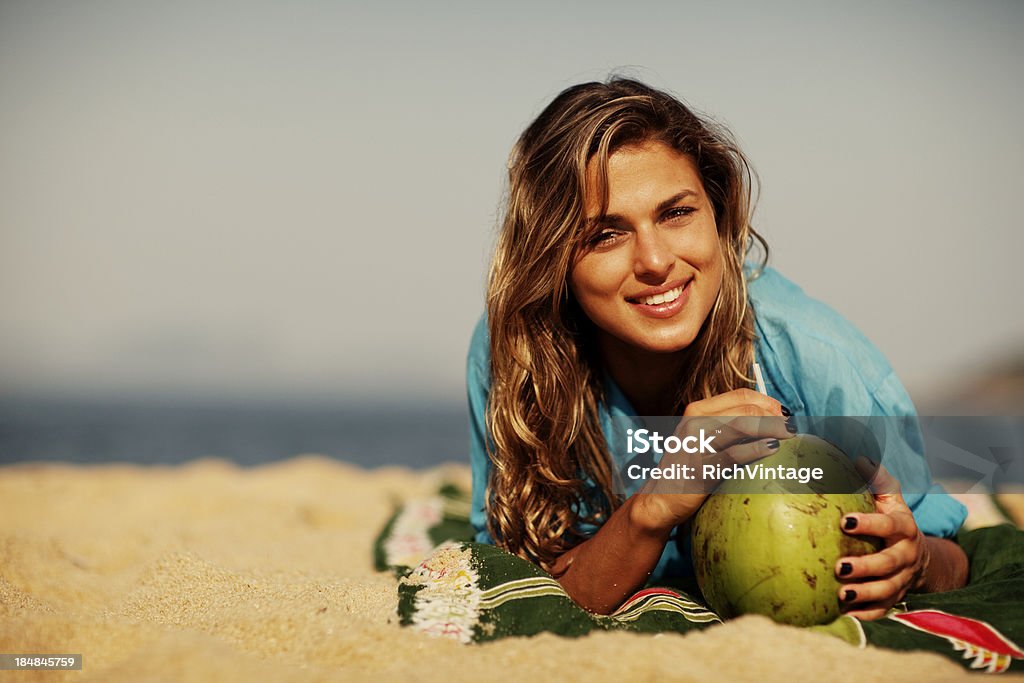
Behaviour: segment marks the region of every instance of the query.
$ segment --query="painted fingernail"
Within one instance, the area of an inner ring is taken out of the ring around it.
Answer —
[[[844,521],[844,527],[846,530],[850,530],[854,529],[857,525],[857,519],[852,517],[846,517]]]
[[[851,602],[856,599],[857,596],[855,590],[847,590],[844,592],[843,601],[846,602]]]
[[[792,417],[788,417],[786,421],[786,428],[789,433],[794,434],[797,432],[797,428],[794,422]]]
[[[849,575],[853,570],[852,564],[848,562],[842,562],[840,568],[839,575],[844,576]]]
[[[784,417],[791,417],[792,413],[785,405],[781,405],[781,411]]]
[[[770,450],[775,450],[780,447],[780,443],[778,439],[773,439],[765,443],[766,447]]]

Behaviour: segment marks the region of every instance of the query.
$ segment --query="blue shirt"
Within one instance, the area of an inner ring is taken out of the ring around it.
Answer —
[[[884,465],[902,484],[904,497],[922,533],[940,537],[952,537],[966,518],[966,509],[932,481],[923,456],[923,443],[912,402],[884,356],[851,324],[827,305],[813,299],[770,267],[748,283],[748,296],[754,312],[756,335],[754,349],[756,362],[760,365],[768,394],[789,408],[794,415],[878,417],[885,431]],[[472,522],[478,543],[494,543],[486,528],[485,497],[491,465],[485,444],[492,443],[486,431],[485,412],[490,383],[490,347],[485,314],[474,329],[467,360],[467,389],[470,417],[470,455],[472,470]],[[627,398],[606,372],[605,377],[606,399],[598,408],[606,443],[622,443],[612,438],[614,418],[626,419],[636,415]],[[683,538],[684,546],[669,542],[651,578],[688,575],[693,572]],[[614,468],[619,471],[630,458],[626,453],[611,452]],[[637,490],[642,482],[632,484]],[[900,421],[892,417],[911,418]]]

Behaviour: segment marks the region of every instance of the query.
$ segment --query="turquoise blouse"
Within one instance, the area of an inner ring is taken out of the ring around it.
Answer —
[[[748,295],[754,311],[756,328],[755,357],[762,370],[767,392],[798,416],[914,417],[917,413],[902,384],[878,349],[836,311],[809,296],[774,270],[767,267],[760,276],[748,282]],[[932,481],[923,456],[923,440],[916,420],[884,419],[883,423],[899,424],[899,429],[887,428],[883,464],[903,484],[903,494],[923,534],[951,538],[966,518],[966,509]],[[470,418],[470,455],[472,471],[472,522],[478,543],[494,543],[486,528],[485,497],[491,465],[485,445],[486,433],[485,412],[490,383],[490,347],[485,314],[474,329],[467,360],[467,389]],[[612,438],[614,420],[630,418],[636,414],[617,385],[606,375],[606,401],[599,407],[602,427],[607,443],[622,443]],[[687,538],[668,543],[652,578],[692,575]],[[631,457],[623,452],[611,452],[616,471],[622,468]],[[585,534],[596,532],[595,528],[581,529]],[[632,482],[635,491],[643,482]]]

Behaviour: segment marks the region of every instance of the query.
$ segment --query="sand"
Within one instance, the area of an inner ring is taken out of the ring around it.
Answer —
[[[422,473],[398,469],[363,470],[325,458],[307,456],[253,469],[242,469],[220,460],[204,460],[174,468],[119,465],[85,466],[28,464],[0,467],[0,652],[83,653],[84,670],[69,672],[0,672],[0,680],[147,681],[479,681],[499,679],[733,681],[832,681],[955,680],[977,678],[939,655],[856,648],[829,636],[781,626],[759,617],[746,617],[689,636],[598,633],[576,640],[547,635],[468,646],[424,636],[397,625],[395,579],[372,569],[370,546],[397,499],[432,492],[443,476],[468,482],[468,470],[455,466]]]

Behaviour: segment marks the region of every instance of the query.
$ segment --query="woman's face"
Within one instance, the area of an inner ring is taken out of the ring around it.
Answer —
[[[690,158],[661,143],[651,142],[620,148],[608,158],[609,203],[606,216],[596,224],[590,222],[587,234],[595,235],[586,242],[571,271],[570,288],[585,313],[603,334],[638,350],[667,353],[686,349],[694,340],[713,307],[722,284],[724,264],[714,213],[697,169]],[[597,192],[596,163],[588,168],[586,207],[588,221],[599,220],[600,198]]]

